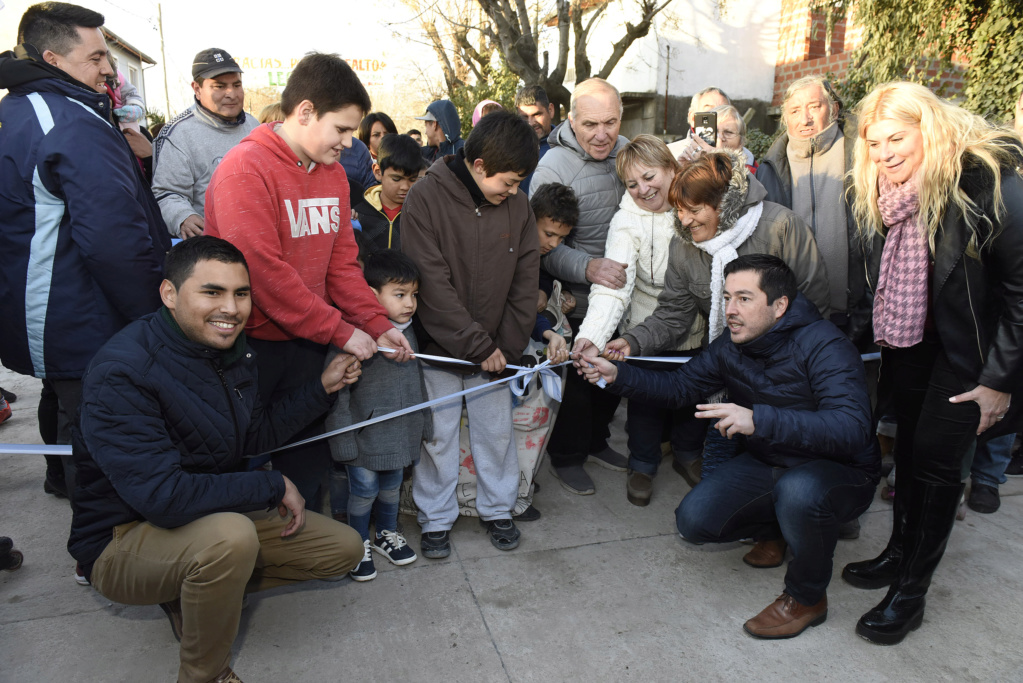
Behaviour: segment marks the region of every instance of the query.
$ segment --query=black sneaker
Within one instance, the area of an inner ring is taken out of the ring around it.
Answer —
[[[385,530],[376,536],[372,544],[373,549],[387,558],[393,564],[399,566],[410,564],[418,559],[416,554],[407,543],[406,539],[398,532]]]
[[[508,551],[513,550],[519,546],[520,532],[511,519],[503,519],[486,521],[481,519],[481,525],[487,529],[492,543],[495,547],[501,550]]]
[[[623,472],[627,471],[628,467],[628,458],[624,455],[608,446],[602,450],[588,455],[587,462],[590,462],[609,470]]]
[[[363,559],[357,567],[350,571],[350,575],[354,581],[361,582],[369,581],[375,578],[377,574],[373,561],[370,541],[368,539],[364,541],[364,555]]]
[[[563,487],[573,493],[579,495],[592,495],[595,491],[594,483],[588,474],[581,465],[574,465],[566,467],[556,467],[552,466],[552,471]]]
[[[9,403],[14,403],[17,399],[17,395],[13,392],[8,391],[0,387],[0,396]]]
[[[998,488],[976,483],[971,486],[971,491],[967,503],[968,507],[976,512],[984,514],[990,514],[996,512],[1000,506],[1000,498]]]
[[[429,559],[442,559],[448,557],[451,551],[449,530],[442,531],[423,532],[421,536],[421,549],[423,556]]]
[[[1011,459],[1010,462],[1005,471],[1006,476],[1015,477],[1023,476],[1023,451],[1019,451],[1014,454]]]

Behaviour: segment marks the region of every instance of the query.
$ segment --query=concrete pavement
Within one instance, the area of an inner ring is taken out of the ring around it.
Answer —
[[[789,641],[766,642],[747,637],[741,625],[781,593],[784,568],[754,570],[741,562],[746,545],[694,546],[681,541],[674,529],[672,512],[689,487],[665,463],[656,481],[652,505],[637,509],[625,500],[624,475],[588,465],[598,493],[582,498],[562,489],[543,465],[536,502],[543,519],[523,524],[520,549],[506,554],[494,548],[475,519],[460,519],[454,528],[452,557],[437,562],[423,559],[401,569],[379,561],[374,582],[315,582],[253,595],[243,617],[232,666],[247,683],[263,681],[804,681],[1023,681],[1023,651],[1019,634],[1023,601],[1019,578],[1023,554],[1023,478],[1002,487],[1002,510],[989,516],[971,512],[956,527],[932,587],[923,626],[898,647],[880,647],[859,639],[852,630],[858,617],[883,597],[883,591],[860,591],[845,584],[839,576],[843,564],[876,555],[887,540],[892,508],[877,499],[863,519],[861,539],[838,543],[828,622]],[[116,605],[72,579],[73,561],[65,550],[70,514],[68,503],[42,493],[43,458],[0,455],[0,535],[10,535],[26,558],[21,570],[0,574],[0,681],[172,681],[176,675],[178,646],[159,607]],[[39,381],[0,370],[0,385],[19,394],[12,419],[0,427],[0,442],[39,443],[35,414]],[[624,451],[621,409],[614,425],[614,445]],[[416,549],[419,530],[413,519],[401,518]]]

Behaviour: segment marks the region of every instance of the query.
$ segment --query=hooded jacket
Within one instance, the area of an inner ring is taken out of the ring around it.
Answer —
[[[360,202],[353,207],[355,211],[362,228],[363,235],[370,244],[373,252],[388,249],[401,249],[400,223],[401,219],[401,210],[391,221],[384,212],[380,195],[382,188],[380,184],[366,190]]]
[[[356,260],[358,250],[352,229],[349,188],[344,171],[338,163],[303,168],[294,152],[275,131],[279,123],[270,123],[258,127],[222,159],[207,190],[204,232],[230,241],[244,253],[251,273],[253,309],[245,330],[252,338],[274,341],[302,338],[321,344],[333,343],[342,349],[358,327],[375,339],[393,326],[368,285]]]
[[[826,269],[813,236],[803,220],[787,208],[765,200],[766,192],[762,185],[741,166],[736,166],[745,176],[747,186],[744,192],[734,175],[719,208],[719,229],[731,229],[737,220],[759,202],[764,204],[760,219],[752,235],[735,249],[739,255],[762,253],[778,256],[795,272],[800,291],[823,313],[827,314],[830,298]],[[676,221],[677,234],[670,243],[667,269],[656,309],[652,315],[623,334],[633,355],[647,355],[674,348],[683,340],[698,312],[709,317],[711,306],[711,274],[712,256],[694,245],[688,232]]]
[[[571,186],[578,200],[580,213],[577,225],[561,245],[543,257],[544,268],[554,276],[564,282],[577,300],[577,306],[570,316],[580,319],[585,318],[590,284],[586,277],[586,268],[592,259],[603,257],[610,223],[617,210],[626,188],[616,172],[615,163],[617,152],[630,141],[621,135],[605,160],[596,160],[582,149],[568,120],[556,126],[548,138],[550,149],[538,165],[530,184],[530,195],[545,184],[556,183]]]
[[[445,141],[437,146],[423,146],[422,152],[425,159],[431,164],[448,155],[453,155],[463,148],[465,142],[461,138],[461,125],[459,116],[456,108],[450,100],[437,100],[428,105],[427,112],[434,116],[445,137]]]
[[[536,303],[539,280],[539,241],[534,217],[528,201],[521,192],[510,196],[497,206],[485,201],[477,207],[468,189],[448,166],[453,157],[445,157],[432,164],[425,177],[414,184],[407,196],[402,215],[402,250],[415,262],[421,274],[417,318],[429,339],[419,337],[425,352],[481,363],[499,348],[507,359],[518,359],[524,351],[536,319]]]
[[[733,344],[729,334],[722,334],[705,351],[672,372],[645,370],[617,362],[618,374],[608,390],[631,399],[676,408],[694,404],[726,388],[731,402],[753,411],[754,435],[744,437],[745,449],[762,462],[775,467],[792,467],[812,460],[825,459],[861,469],[877,481],[880,473],[880,452],[874,432],[864,366],[855,347],[833,323],[822,319],[815,306],[800,293],[773,327],[763,336],[742,345]]]
[[[873,293],[884,241],[875,234],[866,242],[858,232],[852,209],[855,195],[851,176],[846,176],[843,182],[848,250],[847,322],[843,329],[849,337],[862,350],[873,343],[872,328]],[[792,208],[792,174],[787,152],[790,137],[784,131],[771,147],[757,168],[756,178],[766,189],[768,201]],[[857,122],[855,117],[845,113],[839,123],[844,143],[846,172],[852,169],[856,141],[858,137]]]
[[[256,119],[243,111],[236,121],[228,121],[215,115],[197,102],[171,120],[160,132],[153,144],[153,189],[165,221],[172,235],[179,237],[181,223],[191,215],[203,216],[206,190],[215,169],[226,154],[258,125]]]
[[[625,285],[617,290],[594,284],[590,287],[589,306],[585,319],[576,334],[577,338],[587,338],[602,350],[617,329],[627,330],[643,321],[655,311],[659,295],[663,288],[668,265],[669,245],[675,233],[675,211],[655,213],[640,208],[627,191],[621,199],[620,208],[612,220],[606,243],[605,257],[627,264]],[[704,316],[696,316],[689,333],[674,350],[700,349],[706,330]]]
[[[0,358],[5,366],[19,373],[50,379],[80,379],[94,353],[122,327],[160,306],[159,287],[165,253],[170,247],[170,238],[156,202],[123,134],[111,122],[111,100],[47,63],[29,46],[19,46],[15,51],[0,53],[0,87],[10,90],[0,103],[0,320],[4,321],[0,342]]]
[[[143,520],[163,528],[175,528],[216,512],[246,512],[275,507],[282,499],[286,488],[281,473],[262,470],[244,472],[243,458],[280,445],[330,407],[334,397],[326,394],[318,377],[264,410],[259,398],[255,352],[248,348],[243,334],[229,351],[220,351],[188,339],[165,308],[126,327],[98,352],[83,380],[80,428],[73,431],[73,454],[78,469],[73,518],[68,549],[89,575],[93,563],[112,539],[114,526]]]

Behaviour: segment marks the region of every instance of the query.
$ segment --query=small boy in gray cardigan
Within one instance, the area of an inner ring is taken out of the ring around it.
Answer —
[[[404,468],[418,459],[422,440],[429,437],[432,425],[429,410],[423,410],[331,437],[329,441],[333,459],[346,464],[349,487],[348,522],[364,538],[364,559],[350,574],[355,581],[370,581],[376,576],[372,555],[374,549],[395,565],[408,565],[418,558],[397,529],[397,513]],[[326,420],[328,431],[340,428],[424,402],[426,394],[419,362],[397,363],[378,353],[363,362],[360,381],[341,392]],[[383,250],[367,257],[364,269],[365,278],[394,325],[402,331],[414,352],[420,350],[410,322],[416,310],[420,273],[409,257],[395,250]],[[376,504],[376,532],[371,540],[368,523],[375,500]],[[327,358],[327,363],[341,351],[332,345]]]

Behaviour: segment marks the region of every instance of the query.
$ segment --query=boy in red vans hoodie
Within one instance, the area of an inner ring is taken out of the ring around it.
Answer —
[[[257,352],[259,390],[264,405],[320,374],[329,343],[363,360],[375,354],[378,345],[399,350],[389,357],[406,362],[412,352],[402,333],[394,327],[368,285],[356,260],[358,250],[353,235],[348,181],[338,159],[342,148],[351,147],[352,136],[372,102],[351,67],[337,55],[313,53],[298,62],[281,97],[285,121],[261,125],[226,155],[211,178],[205,201],[205,233],[228,240],[244,253],[251,272],[253,308],[246,329],[249,344]],[[274,467],[294,482],[311,510],[318,510],[331,462],[326,440],[274,455]],[[317,421],[295,439],[321,434],[324,423]]]

